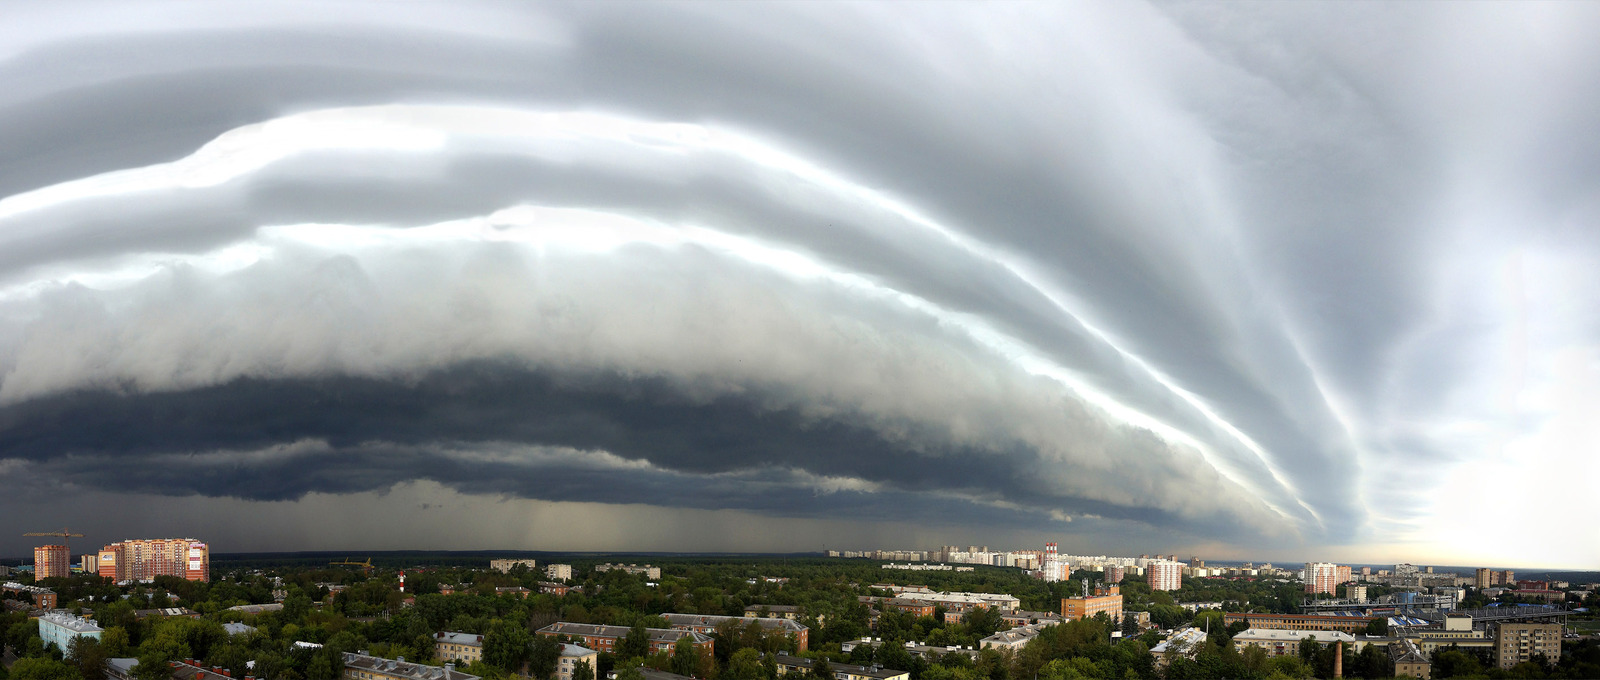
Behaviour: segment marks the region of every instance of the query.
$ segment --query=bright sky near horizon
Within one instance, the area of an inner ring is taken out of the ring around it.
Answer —
[[[0,6],[0,517],[0,554],[24,554],[22,533],[70,525],[96,541],[183,534],[211,540],[215,550],[459,549],[769,551],[980,544],[1030,548],[1051,539],[1071,553],[1597,569],[1600,555],[1590,493],[1600,479],[1600,216],[1600,5],[1565,3],[1381,4],[1315,3],[305,3],[121,2]]]

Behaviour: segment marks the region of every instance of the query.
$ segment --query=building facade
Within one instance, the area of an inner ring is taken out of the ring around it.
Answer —
[[[1361,632],[1375,617],[1291,614],[1250,613],[1231,612],[1224,614],[1224,625],[1230,625],[1240,622],[1246,623],[1251,629],[1264,630],[1321,631],[1329,630],[1350,633]]]
[[[595,566],[596,573],[602,573],[614,570],[618,570],[637,575],[643,575],[650,580],[659,580],[661,576],[660,568],[650,565],[645,565],[629,564],[627,565],[607,563]]]
[[[532,559],[493,559],[490,563],[490,569],[504,573],[509,573],[513,567],[520,565],[525,566],[528,570],[532,570],[536,568],[536,561]]]
[[[172,576],[194,581],[209,581],[209,546],[193,538],[177,539],[149,539],[127,540],[105,546],[98,552],[97,563],[99,575],[119,583],[148,580],[158,576]]]
[[[447,663],[443,668],[434,666],[352,653],[344,653],[344,666],[343,679],[348,680],[481,680],[479,677],[457,671],[452,663]]]
[[[1559,660],[1561,655],[1562,629],[1561,624],[1503,623],[1498,626],[1495,644],[1495,656],[1497,664],[1501,669],[1508,669],[1520,663],[1532,660],[1535,655],[1542,655],[1548,661]]]
[[[1104,612],[1114,622],[1120,621],[1123,603],[1123,598],[1120,594],[1120,586],[1112,585],[1107,587],[1097,588],[1094,594],[1084,597],[1066,598],[1062,600],[1062,618],[1068,621],[1091,617]]]
[[[8,582],[3,585],[3,591],[8,594],[14,593],[32,601],[36,608],[45,610],[54,609],[57,605],[57,594],[51,589],[33,585],[26,585],[16,582]]]
[[[1167,591],[1178,590],[1181,586],[1183,565],[1177,562],[1169,560],[1150,561],[1146,566],[1146,573],[1151,591]]]
[[[1342,642],[1348,647],[1356,640],[1352,634],[1338,631],[1326,630],[1302,630],[1262,629],[1250,628],[1232,637],[1236,649],[1241,651],[1248,646],[1258,647],[1264,650],[1268,656],[1298,656],[1300,643],[1308,638],[1324,645]]]
[[[67,546],[63,545],[46,545],[34,547],[35,580],[41,580],[47,578],[65,578],[70,575],[71,567],[71,556]]]
[[[99,640],[103,632],[94,619],[86,619],[61,611],[50,611],[38,618],[39,634],[46,647],[53,645],[65,652],[69,650],[71,641],[78,637],[90,637]]]
[[[569,644],[562,644],[555,674],[556,680],[574,680],[575,672],[579,663],[587,662],[590,670],[590,678],[597,678],[598,658],[598,652],[579,645]]]
[[[546,567],[545,571],[547,578],[560,581],[572,580],[573,576],[572,564],[551,564]]]
[[[736,617],[728,616],[670,613],[660,614],[672,629],[689,631],[709,636],[719,627],[730,623],[740,628],[754,624],[760,627],[765,635],[773,635],[787,637],[795,641],[796,651],[808,651],[809,628],[792,619],[768,617]]]
[[[1335,594],[1338,581],[1338,571],[1336,565],[1329,563],[1306,563],[1304,577],[1304,592],[1308,594]]]
[[[1124,565],[1106,565],[1103,572],[1105,582],[1114,584],[1119,583],[1124,579],[1126,573]]]
[[[835,680],[909,680],[910,672],[881,668],[838,663],[829,663],[828,668]],[[796,673],[805,676],[812,675],[813,659],[776,654],[778,677]]]
[[[434,657],[443,661],[451,661],[460,662],[462,666],[482,660],[483,640],[484,636],[470,633],[448,632],[440,632],[435,634],[435,643]]]
[[[554,636],[562,635],[583,640],[585,647],[608,653],[615,652],[618,644],[630,631],[630,627],[564,622],[558,622],[537,630],[537,635]],[[649,640],[649,653],[662,652],[672,653],[678,640],[688,636],[696,648],[704,653],[714,653],[713,640],[709,635],[678,629],[653,629],[646,629]]]

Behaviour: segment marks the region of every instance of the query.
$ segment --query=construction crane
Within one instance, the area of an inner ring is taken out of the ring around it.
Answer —
[[[337,566],[357,566],[361,567],[365,570],[371,570],[375,567],[371,562],[370,556],[366,561],[362,562],[353,561],[347,558],[345,561],[330,562],[330,565]]]
[[[84,537],[84,534],[78,533],[71,533],[69,528],[64,528],[53,532],[32,532],[22,534],[27,537],[47,536],[62,537],[64,545],[68,548],[68,554],[71,555],[70,544],[69,537]]]

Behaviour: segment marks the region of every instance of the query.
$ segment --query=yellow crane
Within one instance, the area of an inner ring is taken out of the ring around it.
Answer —
[[[337,566],[357,566],[361,567],[365,570],[370,570],[374,568],[374,566],[371,562],[370,556],[366,561],[362,562],[353,561],[347,558],[345,561],[330,562],[330,565]]]
[[[68,548],[69,560],[71,555],[70,544],[69,537],[84,537],[84,534],[78,533],[72,533],[69,528],[64,528],[53,532],[32,532],[22,534],[27,537],[46,536],[62,537],[64,543]]]

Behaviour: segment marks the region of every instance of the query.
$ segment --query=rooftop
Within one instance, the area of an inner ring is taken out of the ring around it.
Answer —
[[[1233,639],[1280,641],[1287,642],[1297,642],[1309,637],[1318,642],[1354,642],[1354,636],[1343,632],[1327,630],[1296,630],[1262,629],[1251,628],[1236,634]]]
[[[483,642],[484,636],[470,633],[454,632],[447,631],[435,633],[435,643],[441,643],[458,644],[472,646],[482,646]]]
[[[795,621],[784,618],[761,618],[673,613],[660,614],[671,626],[695,626],[699,627],[708,626],[714,627],[725,622],[732,622],[741,627],[754,623],[766,629],[779,629],[791,632],[806,631],[807,627]]]
[[[883,668],[876,666],[870,667],[839,663],[828,663],[829,669],[836,674],[841,673],[885,680],[904,675],[908,672]],[[777,653],[776,658],[778,665],[793,668],[800,668],[811,669],[814,660]]]
[[[347,668],[353,668],[419,680],[481,680],[478,676],[444,668],[396,660],[392,660],[360,654],[344,653],[344,662]]]
[[[625,626],[614,626],[565,622],[558,622],[540,629],[538,633],[622,638],[629,633],[630,628]],[[661,629],[652,628],[646,629],[652,642],[673,642],[688,635],[697,644],[713,640],[709,636],[696,632],[674,629]]]
[[[94,633],[103,632],[95,620],[82,618],[64,611],[49,611],[38,618],[41,623],[48,622],[67,629],[77,633]]]
[[[599,654],[596,651],[579,645],[571,644],[562,644],[560,652],[562,656],[573,657],[584,657]]]

